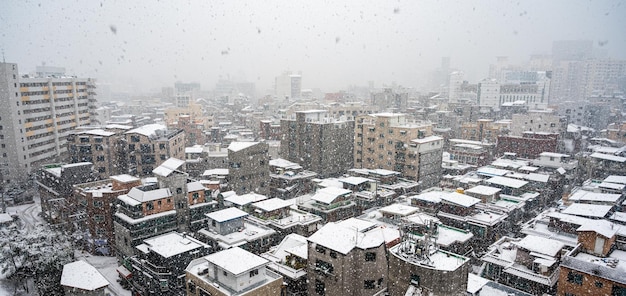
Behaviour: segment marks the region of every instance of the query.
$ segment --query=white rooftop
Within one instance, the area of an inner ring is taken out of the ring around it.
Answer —
[[[564,210],[563,209],[562,213],[567,214],[586,217],[602,218],[605,217],[612,208],[612,206],[608,205],[600,205],[590,204],[574,203]]]
[[[228,150],[235,152],[251,147],[259,143],[260,142],[233,142],[228,146]]]
[[[365,183],[371,182],[372,180],[363,177],[359,177],[349,176],[351,177],[344,178],[339,180],[339,181],[352,185],[359,185]]]
[[[165,234],[150,238],[144,240],[144,243],[138,246],[136,247],[141,249],[141,245],[145,248],[158,254],[165,258],[167,258],[199,248],[207,246],[192,238],[184,236],[175,232]]]
[[[328,223],[308,238],[309,242],[320,245],[343,254],[348,254],[354,248],[368,249],[377,247],[384,243],[393,241],[399,238],[399,231],[395,229],[376,226],[368,231],[362,233],[358,228],[354,228],[354,221],[349,221],[344,223],[343,222]],[[372,224],[370,222],[364,221],[364,222]]]
[[[600,193],[579,189],[571,194],[568,198],[569,201],[573,201],[575,202],[580,201],[584,201],[605,202],[614,203],[618,201],[621,196],[620,194]]]
[[[258,202],[252,204],[253,207],[260,209],[266,212],[268,212],[284,208],[290,207],[292,204],[291,202],[278,198],[271,198],[273,199],[268,199]]]
[[[553,257],[556,256],[565,245],[562,242],[550,239],[532,235],[528,235],[518,242],[513,242],[517,246],[528,250],[532,252],[535,252]]]
[[[279,167],[285,169],[302,169],[302,167],[298,164],[287,160],[282,158],[278,158],[276,159],[272,159],[268,162],[270,166]]]
[[[626,162],[626,157],[622,157],[614,155],[599,153],[596,152],[591,154],[590,157],[606,160],[623,163]]]
[[[561,158],[564,157],[569,157],[569,155],[565,154],[550,152],[543,152],[539,154],[540,156],[551,157]]]
[[[130,205],[136,205],[145,202],[166,198],[171,196],[171,192],[170,192],[169,188],[163,188],[147,191],[143,191],[137,188],[131,188],[127,195],[122,195],[118,196],[118,200],[119,199]]]
[[[470,207],[480,202],[480,199],[475,198],[467,195],[455,192],[451,192],[446,195],[441,196],[442,200],[452,203],[465,207]]]
[[[331,204],[334,200],[341,196],[346,195],[352,193],[352,191],[346,189],[334,187],[326,187],[316,191],[316,193],[310,198],[313,200],[323,203],[327,204]]]
[[[472,193],[482,195],[492,195],[496,194],[502,190],[503,189],[488,186],[480,185],[468,189],[464,191],[467,193]]]
[[[431,142],[439,140],[443,140],[443,138],[438,136],[429,136],[427,137],[415,139],[412,139],[411,142],[412,142],[420,144]]]
[[[225,176],[229,175],[229,170],[224,168],[218,168],[216,169],[205,170],[202,176],[220,175]]]
[[[185,162],[186,161],[171,157],[165,161],[159,166],[152,171],[154,174],[165,177],[169,176],[172,172],[177,171],[179,170],[181,166],[185,163]]]
[[[81,135],[86,134],[90,135],[106,137],[114,135],[116,133],[112,132],[106,131],[102,129],[92,129],[94,130],[83,131],[79,133]]]
[[[253,269],[256,269],[265,265],[270,262],[268,260],[237,247],[228,249],[203,257],[209,262],[222,268],[232,274],[238,275]]]
[[[480,175],[489,176],[503,176],[510,172],[509,170],[499,169],[491,167],[481,167],[476,170],[476,173]]]
[[[593,220],[593,222],[584,224],[575,230],[578,231],[592,231],[597,233],[609,239],[613,237],[618,231],[619,227],[608,221],[604,220]]]
[[[136,133],[141,134],[148,137],[155,135],[157,130],[166,130],[166,126],[161,124],[149,124],[127,131],[126,134],[131,134]]]
[[[202,184],[200,181],[193,181],[195,182],[190,182],[186,184],[187,186],[187,192],[202,191],[206,190],[206,189]]]
[[[406,205],[396,203],[379,209],[380,212],[385,213],[402,216],[407,216],[417,212],[419,210],[418,208]]]
[[[511,188],[515,188],[518,189],[529,183],[526,181],[524,181],[506,177],[498,176],[486,180],[486,182],[503,186]]]
[[[205,214],[207,217],[218,222],[222,222],[248,216],[248,213],[233,207],[229,208]]]
[[[620,184],[625,184],[626,186],[626,176],[615,175],[611,175],[604,179],[604,183],[605,182]]]
[[[448,192],[442,191],[431,191],[427,192],[424,192],[417,195],[411,196],[410,199],[416,199],[430,202],[434,203],[438,203],[441,202],[442,197],[449,194]]]
[[[140,180],[139,178],[126,174],[121,174],[123,175],[118,175],[110,176],[110,178],[122,183],[127,183],[136,181]]]
[[[260,201],[265,200],[268,198],[267,196],[255,193],[249,193],[241,195],[232,194],[227,197],[226,196],[224,192],[223,197],[224,195],[224,201],[226,201],[239,206],[243,206]]]
[[[61,285],[63,286],[76,288],[88,291],[93,291],[109,285],[109,283],[103,275],[94,267],[85,261],[80,260],[70,263],[64,265],[61,277]]]

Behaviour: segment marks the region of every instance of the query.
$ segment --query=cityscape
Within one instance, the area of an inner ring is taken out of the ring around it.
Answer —
[[[0,295],[283,295],[407,295],[626,295],[626,34],[611,26],[625,9],[618,0],[553,8],[553,4],[463,2],[445,11],[442,3],[370,3],[361,8],[335,3],[187,3],[175,8],[169,4],[140,2],[132,8],[107,1],[86,4],[54,3],[7,3],[7,12],[0,12],[2,60],[0,64],[0,235]],[[561,9],[578,24],[560,23],[538,33],[545,21],[562,18],[550,14]],[[475,26],[451,39],[437,35],[471,24]],[[23,45],[15,43],[26,34],[47,36]],[[51,12],[69,15],[49,28]],[[57,44],[64,29],[72,46]],[[492,34],[494,45],[481,44]],[[29,10],[34,16],[19,16]]]

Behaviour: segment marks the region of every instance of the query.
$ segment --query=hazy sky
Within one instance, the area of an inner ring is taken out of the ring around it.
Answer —
[[[611,58],[626,59],[626,4],[621,1],[414,1],[187,1],[18,1],[0,0],[0,45],[7,62],[17,62],[22,73],[33,71],[36,65],[64,66],[69,74],[98,78],[102,82],[110,82],[120,89],[127,85],[136,85],[139,90],[159,89],[163,86],[172,86],[176,80],[201,82],[203,89],[212,89],[220,76],[250,81],[257,84],[257,90],[263,92],[273,85],[274,77],[286,70],[303,71],[303,88],[320,88],[326,91],[335,91],[351,84],[364,85],[372,79],[377,86],[394,81],[405,86],[418,87],[426,84],[427,73],[438,67],[442,56],[450,56],[452,67],[463,70],[471,83],[484,78],[496,56],[508,56],[515,62],[525,61],[531,53],[550,53],[552,40],[588,39],[604,46]]]

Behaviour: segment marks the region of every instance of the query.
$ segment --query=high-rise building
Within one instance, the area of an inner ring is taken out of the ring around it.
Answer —
[[[19,76],[17,63],[0,63],[0,99],[5,107],[0,109],[0,177],[3,183],[16,183],[27,179],[27,175],[31,173],[39,164],[49,161],[53,158],[61,158],[67,151],[66,137],[77,127],[89,125],[95,112],[95,80],[88,78],[83,78],[56,76],[31,78]]]
[[[300,163],[304,169],[318,173],[322,177],[337,176],[346,172],[353,167],[352,150],[353,152],[354,121],[340,120],[328,117],[325,110],[297,111],[295,120],[281,119],[281,157],[293,162]]]
[[[299,74],[294,74],[288,71],[275,78],[275,93],[277,98],[281,99],[285,98],[292,99],[300,99],[302,90],[302,76]]]
[[[151,174],[152,170],[171,157],[181,159],[185,159],[185,132],[181,129],[167,129],[164,125],[158,124],[148,124],[129,131],[125,133],[126,141],[128,147],[124,147],[124,154],[126,158],[130,174],[143,176]]]
[[[228,147],[229,173],[229,184],[232,190],[239,194],[246,194],[251,192],[255,192],[261,194],[269,194],[270,189],[269,162],[269,145],[264,142],[232,142]]]

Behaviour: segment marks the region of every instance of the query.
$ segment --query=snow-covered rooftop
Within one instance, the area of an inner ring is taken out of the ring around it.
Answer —
[[[227,197],[226,196],[224,192],[223,197],[224,195],[224,201],[225,201],[229,202],[238,206],[244,206],[253,203],[268,199],[268,197],[267,196],[255,193],[249,193],[241,195],[232,194]]]
[[[167,258],[199,248],[208,246],[192,238],[184,236],[176,232],[172,232],[147,239],[145,239],[143,244],[137,246],[138,249],[145,248],[158,254],[165,258]]]
[[[409,197],[410,199],[414,199],[421,200],[434,203],[438,203],[441,202],[442,197],[449,194],[448,192],[442,191],[427,191],[429,192],[425,192]]]
[[[427,143],[440,140],[443,140],[443,138],[438,136],[427,136],[429,137],[420,138],[411,140],[411,142],[420,144]]]
[[[202,184],[200,181],[193,181],[195,182],[190,182],[186,184],[187,186],[187,192],[202,191],[206,190],[206,189]]]
[[[131,134],[136,133],[141,134],[148,137],[156,135],[156,131],[159,130],[166,130],[166,126],[161,124],[148,124],[128,131],[127,130],[126,134]]]
[[[308,238],[308,241],[347,255],[353,248],[369,249],[377,247],[384,243],[393,241],[399,238],[399,231],[395,229],[379,227],[372,223],[367,221],[352,218],[344,221],[327,223],[315,233]]]
[[[604,179],[604,182],[614,183],[619,184],[625,184],[626,186],[626,176],[616,175],[611,175]]]
[[[612,206],[608,205],[600,205],[590,204],[574,203],[564,210],[563,209],[562,213],[567,214],[586,217],[602,218],[607,216],[607,215],[612,208]]]
[[[207,217],[217,222],[222,222],[248,216],[248,213],[233,207],[229,208],[205,214]]]
[[[171,196],[171,192],[170,192],[169,188],[164,188],[147,191],[143,191],[137,188],[131,188],[127,195],[122,195],[118,196],[118,200],[119,199],[127,204],[132,206],[140,204],[146,202],[166,198]]]
[[[185,163],[185,162],[186,161],[171,157],[165,161],[159,166],[152,171],[154,174],[165,177],[169,176],[172,173],[179,170],[181,166]]]
[[[299,164],[292,162],[282,158],[276,158],[278,159],[273,159],[269,161],[269,165],[271,166],[278,167],[285,169],[293,169],[297,170],[302,168]]]
[[[81,135],[92,135],[97,136],[108,137],[116,134],[113,132],[106,131],[102,129],[94,129],[92,130],[82,131],[78,134]]]
[[[334,187],[326,187],[316,191],[316,193],[310,198],[313,200],[323,203],[327,204],[331,204],[334,200],[341,196],[343,196],[352,193],[352,191],[345,189]]]
[[[110,178],[122,183],[126,183],[133,182],[141,180],[140,179],[134,176],[133,176],[126,174],[121,174],[123,175],[118,175],[110,176]]]
[[[514,243],[514,244],[529,251],[547,255],[551,257],[555,257],[561,250],[565,246],[562,242],[550,239],[532,235],[528,235],[519,241]]]
[[[228,249],[203,257],[209,262],[222,268],[232,274],[237,275],[241,274],[250,270],[259,268],[270,262],[266,259],[244,250],[238,247]]]
[[[571,194],[568,198],[569,201],[577,202],[580,201],[584,201],[605,202],[614,203],[618,201],[621,196],[620,194],[600,193],[583,190],[579,189]]]
[[[617,162],[623,163],[626,162],[626,157],[622,157],[614,155],[599,153],[596,152],[591,154],[590,157]]]
[[[495,184],[511,188],[515,188],[518,189],[529,183],[526,181],[524,181],[506,177],[498,176],[486,180],[487,183]]]
[[[510,172],[509,170],[499,169],[491,167],[481,167],[476,170],[476,173],[480,175],[487,176],[503,176]]]
[[[442,200],[459,205],[465,207],[470,207],[480,202],[480,199],[475,198],[467,195],[455,192],[451,192],[446,195],[442,195],[441,198]]]
[[[63,286],[81,289],[81,290],[92,291],[108,286],[110,284],[103,275],[94,267],[85,261],[80,260],[70,263],[64,265],[61,277],[61,285]]]
[[[359,185],[365,183],[371,182],[372,180],[362,177],[357,177],[352,176],[338,180],[341,182],[346,183],[352,185]]]
[[[379,209],[380,212],[394,215],[403,216],[407,216],[417,212],[419,210],[418,208],[406,205],[394,203],[388,206]]]
[[[268,212],[284,208],[290,207],[292,204],[291,202],[278,198],[271,198],[273,199],[268,199],[254,203],[251,205],[254,207],[262,210],[266,212]]]
[[[490,196],[496,194],[502,190],[503,189],[488,186],[480,185],[468,189],[464,191],[467,193],[472,193],[482,195],[488,195]]]
[[[604,220],[593,220],[592,222],[581,225],[576,231],[592,231],[597,233],[609,239],[613,237],[617,232],[619,227],[616,226],[612,223],[608,221]]]
[[[229,170],[224,168],[216,168],[218,169],[213,169],[205,170],[203,174],[203,176],[207,176],[218,175],[225,176],[229,175]]]
[[[251,147],[259,143],[260,142],[233,142],[228,146],[228,150],[235,152]]]

